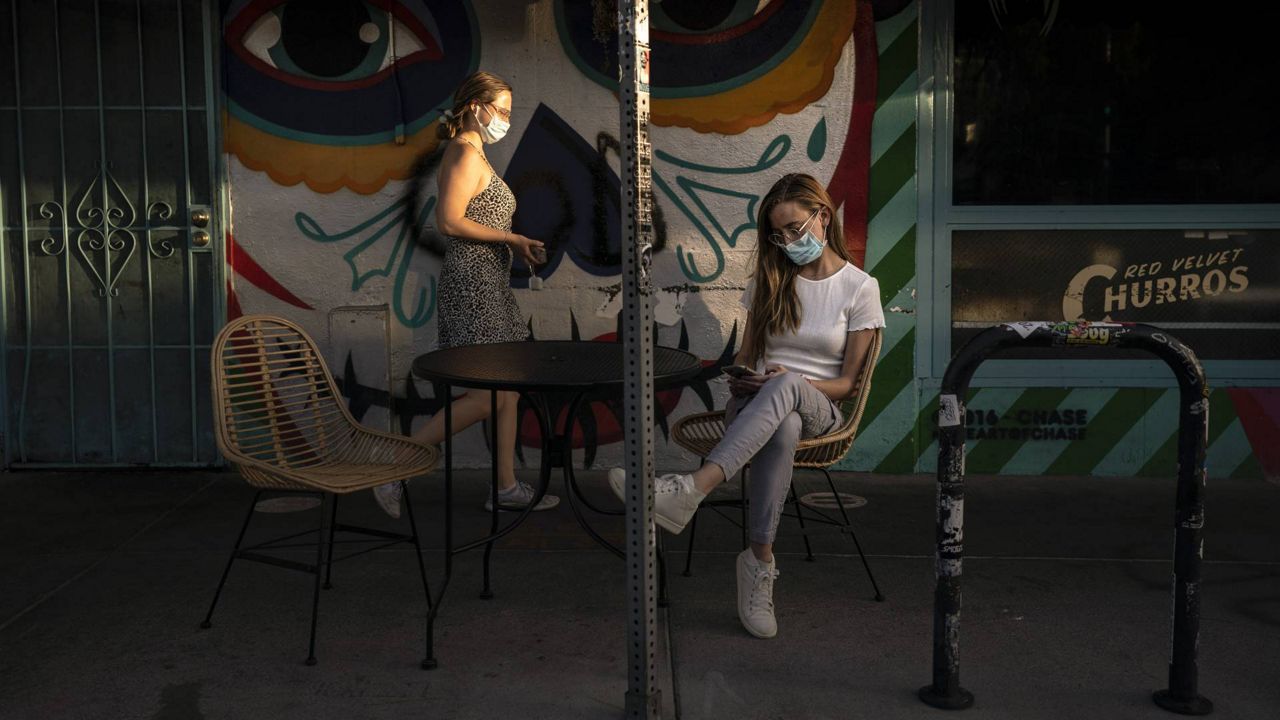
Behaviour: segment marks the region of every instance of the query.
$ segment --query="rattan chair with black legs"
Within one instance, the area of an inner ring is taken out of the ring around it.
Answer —
[[[342,495],[427,474],[438,462],[438,450],[396,435],[370,430],[352,418],[313,340],[299,326],[283,318],[255,314],[231,321],[220,333],[212,346],[212,378],[217,447],[248,484],[257,489],[201,628],[210,628],[213,613],[235,560],[250,560],[314,575],[308,665],[315,665],[316,627],[322,574],[325,588],[331,587],[332,563],[395,544],[412,543],[429,609],[431,600],[417,527],[406,486],[404,498],[410,533],[338,524],[338,501]],[[320,498],[316,529],[246,546],[242,543],[263,495],[308,495]],[[311,543],[289,543],[314,533],[315,563],[308,563],[280,555],[290,548],[311,547]],[[334,558],[334,544],[361,546],[343,557]],[[357,535],[359,539],[334,540],[337,533]]]
[[[796,449],[794,464],[795,469],[815,469],[823,472],[828,491],[811,493],[798,497],[794,488],[801,478],[794,476],[787,503],[794,507],[806,550],[806,560],[814,560],[809,536],[816,533],[806,527],[806,520],[836,527],[840,533],[849,535],[855,545],[878,602],[885,598],[880,591],[849,516],[847,506],[850,496],[838,492],[829,471],[830,467],[843,458],[854,442],[870,390],[873,373],[881,351],[883,331],[877,328],[857,385],[858,393],[840,404],[844,420],[840,427],[825,435],[801,440]],[[687,416],[676,422],[671,431],[673,442],[704,460],[725,434],[725,411],[716,411]],[[717,512],[741,528],[743,548],[747,547],[747,491],[749,476],[749,464],[741,473],[739,498],[707,498],[699,508]],[[691,522],[684,575],[690,576],[698,521],[698,511]],[[741,508],[741,519],[735,519],[721,511],[725,507]],[[826,509],[839,510],[839,519],[827,513]],[[804,513],[806,506],[811,512],[807,519]]]

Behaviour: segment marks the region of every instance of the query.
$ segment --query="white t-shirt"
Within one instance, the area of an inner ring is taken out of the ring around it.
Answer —
[[[799,327],[793,332],[768,337],[763,361],[754,369],[762,373],[765,366],[776,364],[813,379],[823,380],[837,378],[841,373],[849,332],[885,326],[878,283],[871,275],[847,262],[840,270],[821,280],[809,280],[797,275],[795,282],[796,295],[802,309]],[[750,308],[754,284],[753,280],[748,283],[741,300],[744,307]]]

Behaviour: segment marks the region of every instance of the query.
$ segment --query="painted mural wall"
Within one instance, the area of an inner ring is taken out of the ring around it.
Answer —
[[[314,331],[357,414],[367,423],[406,431],[439,409],[432,387],[409,376],[412,357],[436,348],[435,292],[440,264],[433,224],[434,179],[429,177],[413,204],[405,200],[415,161],[435,147],[434,128],[458,81],[480,67],[503,75],[515,88],[512,132],[488,150],[492,162],[517,195],[516,230],[547,243],[551,260],[531,278],[528,268],[514,267],[511,280],[533,339],[613,339],[621,307],[616,52],[610,4],[572,0],[508,1],[295,2],[233,2],[225,11],[226,148],[230,158],[229,315],[266,311],[289,316]],[[753,251],[756,202],[779,175],[802,170],[824,180],[843,210],[848,246],[874,266],[886,252],[869,240],[867,177],[875,147],[869,140],[876,99],[876,8],[871,2],[751,2],[666,2],[653,5],[653,83],[656,317],[658,343],[686,348],[701,358],[708,370],[690,386],[660,397],[660,430],[681,415],[723,405],[727,393],[716,371],[735,352],[744,310],[738,305]],[[608,463],[620,457],[618,409],[599,403],[580,419],[581,462]],[[461,463],[487,463],[483,435],[475,428],[463,437]],[[677,467],[693,462],[659,437],[660,466]],[[914,26],[901,1],[878,8],[897,17],[895,35]],[[910,348],[910,338],[899,321],[887,348]],[[530,417],[521,431],[526,448],[537,444]],[[907,283],[897,282],[886,299],[911,295]],[[417,223],[425,243],[414,243],[410,223]],[[914,119],[913,100],[901,109]],[[909,428],[915,411],[900,416]]]
[[[616,72],[612,5],[604,0],[297,0],[269,3],[235,0],[225,4],[223,55],[231,202],[229,315],[264,311],[289,316],[315,332],[358,418],[405,433],[440,408],[432,387],[410,378],[412,357],[436,348],[435,290],[440,264],[431,173],[413,204],[405,200],[417,160],[434,149],[434,126],[460,78],[479,68],[499,73],[515,87],[512,132],[487,152],[518,198],[517,231],[548,243],[550,260],[533,280],[527,267],[514,267],[511,282],[534,339],[614,339],[620,310]],[[754,248],[754,211],[761,194],[782,173],[804,170],[823,180],[842,207],[848,246],[880,284],[888,327],[858,442],[838,468],[889,473],[933,472],[937,455],[932,436],[937,390],[917,374],[917,218],[923,192],[917,179],[920,8],[908,1],[664,1],[653,5],[653,121],[658,341],[698,354],[707,370],[691,386],[660,397],[656,457],[660,468],[687,468],[695,460],[662,439],[674,418],[723,405],[727,393],[716,371],[735,352],[744,311],[738,303]],[[972,391],[968,467],[970,473],[1174,475],[1174,390],[1127,388],[1001,388]],[[1280,414],[1273,389],[1214,390],[1208,462],[1210,476],[1280,477]],[[598,402],[578,417],[578,463],[599,466],[619,462],[621,441],[619,408]],[[479,428],[462,435],[460,463],[483,466],[488,454]],[[526,464],[538,432],[528,416],[521,429]]]

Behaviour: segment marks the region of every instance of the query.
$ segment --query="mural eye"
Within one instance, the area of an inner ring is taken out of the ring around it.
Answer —
[[[420,59],[440,59],[440,44],[429,29],[396,3],[366,2],[359,0],[287,0],[270,7],[259,7],[260,14],[243,32],[239,42],[247,53],[276,72],[285,80],[303,78],[315,82],[339,83],[366,80],[386,70],[396,61],[402,64]],[[250,14],[252,5],[242,14]]]
[[[858,4],[848,0],[664,0],[650,3],[653,25],[650,36],[653,55],[664,60],[653,67],[650,83],[653,122],[658,126],[677,125],[705,132],[736,133],[767,123],[780,112],[795,112],[826,94],[852,30]],[[610,90],[616,89],[618,73],[616,35],[596,32],[605,25],[604,4],[582,0],[554,0],[558,36],[568,57],[587,78]]]
[[[433,126],[460,81],[479,66],[479,27],[469,0],[221,0],[224,14],[223,78],[227,112],[225,148],[250,169],[267,172],[278,184],[291,185],[303,181],[315,192],[332,192],[343,187],[362,193],[377,192],[388,180],[409,177],[415,157],[437,143]]]
[[[772,2],[778,2],[782,0],[665,0],[659,3],[651,4],[650,11],[655,30],[673,33],[702,33],[715,32],[739,25],[757,14]]]

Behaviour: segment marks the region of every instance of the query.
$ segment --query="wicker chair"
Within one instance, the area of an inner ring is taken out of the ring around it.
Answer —
[[[308,665],[315,665],[316,620],[323,571],[326,575],[324,588],[331,587],[335,532],[355,533],[366,537],[338,543],[380,543],[348,554],[339,560],[398,543],[413,543],[429,609],[431,601],[416,523],[406,489],[404,500],[411,532],[407,534],[337,524],[337,503],[341,495],[426,474],[437,464],[438,450],[400,436],[374,431],[359,425],[348,411],[313,340],[298,325],[281,318],[254,314],[236,319],[223,328],[212,346],[211,364],[217,447],[250,486],[258,488],[201,628],[210,628],[212,615],[235,559],[251,560],[312,574],[314,581]],[[246,532],[263,493],[315,495],[321,499],[318,528],[242,548]],[[301,546],[285,542],[315,532],[316,562],[309,564],[263,552]]]
[[[836,526],[852,538],[874,590],[877,602],[884,600],[847,513],[845,495],[837,492],[829,471],[830,466],[842,459],[852,446],[865,408],[871,385],[872,376],[882,348],[883,331],[877,328],[857,385],[859,391],[857,395],[840,403],[844,421],[840,427],[826,435],[800,440],[795,453],[794,467],[798,469],[816,469],[822,472],[829,488],[828,492],[812,493],[797,501],[794,479],[788,502],[794,504],[809,561],[814,559],[802,509],[807,503],[815,514],[811,519]],[[676,444],[704,460],[725,435],[725,411],[715,411],[685,416],[672,427],[672,439]],[[742,529],[743,545],[747,545],[746,493],[749,465],[743,468],[739,499],[709,499],[701,505],[719,512],[718,507],[733,506],[741,508],[741,521],[733,521]],[[696,512],[691,526],[684,575],[690,576],[698,516]],[[840,520],[836,520],[820,510],[833,506],[840,511]]]

